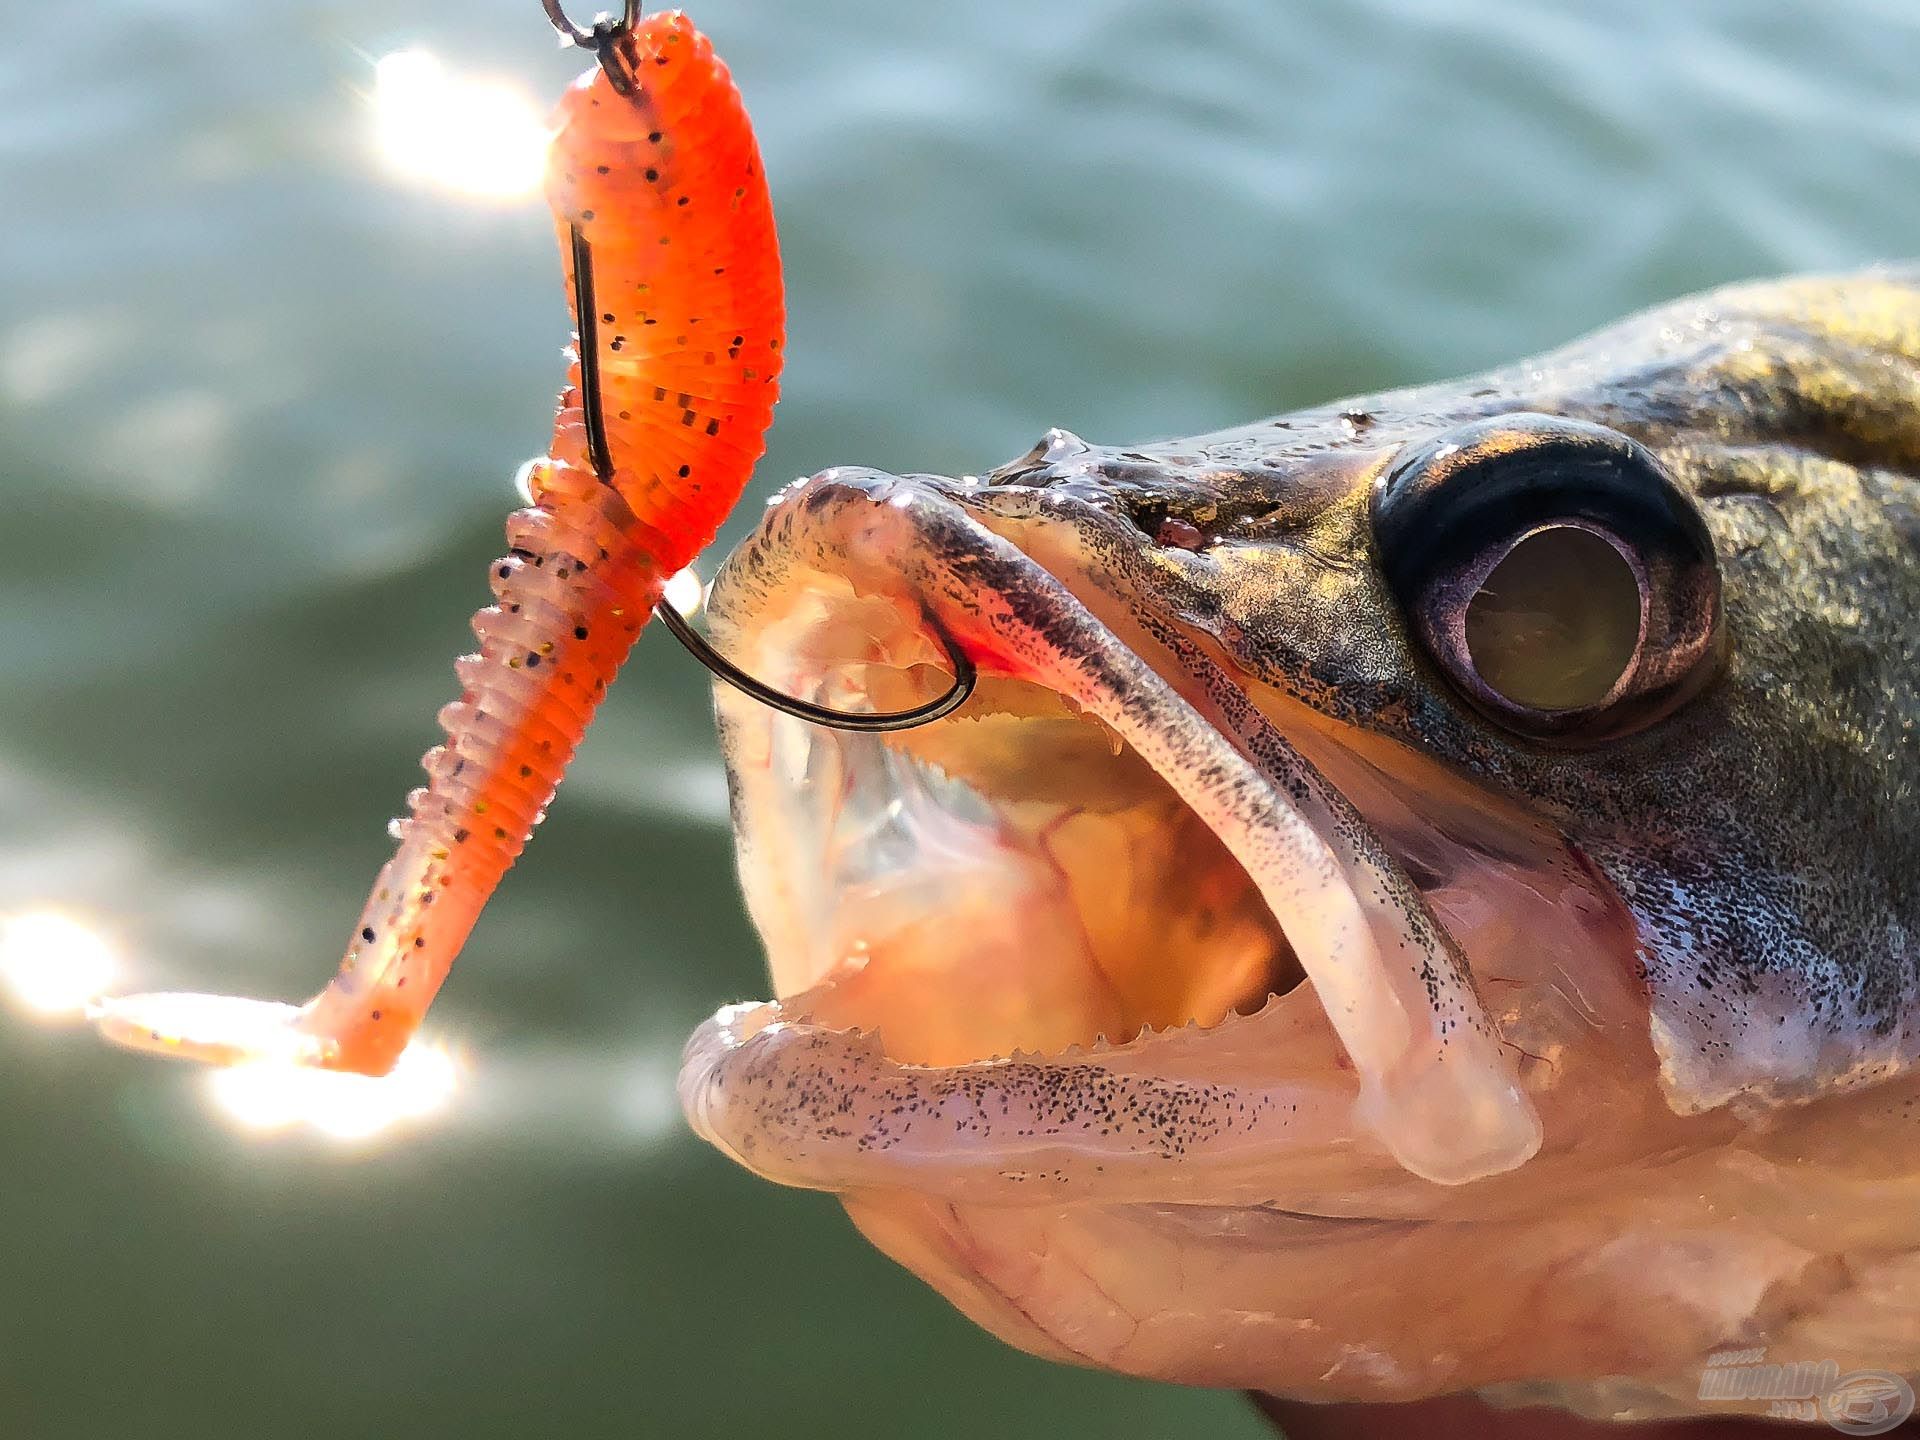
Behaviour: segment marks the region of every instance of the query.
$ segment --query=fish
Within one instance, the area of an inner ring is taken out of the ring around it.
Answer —
[[[674,576],[711,542],[763,454],[784,357],[784,286],[769,189],[752,126],[729,71],[706,37],[678,10],[641,17],[630,3],[622,20],[562,32],[600,57],[564,95],[552,119],[545,180],[578,327],[548,453],[521,471],[530,504],[507,519],[508,552],[489,569],[492,602],[472,617],[479,650],[455,662],[462,693],[437,715],[447,738],[422,758],[428,779],[390,828],[399,846],[376,878],[333,981],[303,1007],[220,995],[157,993],[108,998],[93,1008],[101,1034],[124,1047],[217,1064],[268,1063],[386,1075],[404,1054],[490,896],[530,839],[610,684]]]
[[[1766,1388],[1713,1379],[1759,1358],[1897,1389],[1920,1365],[1920,265],[1734,285],[1661,306],[1539,357],[1462,380],[1366,395],[1195,438],[1105,446],[1057,429],[996,470],[954,477],[834,467],[783,489],[714,579],[707,620],[720,648],[773,685],[845,709],[909,706],[951,683],[950,643],[978,670],[973,696],[948,718],[897,734],[829,732],[715,690],[743,891],[767,953],[774,998],[725,1005],[687,1041],[678,1092],[693,1130],[761,1178],[835,1194],[866,1238],[1001,1340],[1050,1360],[1313,1405],[1539,1407],[1593,1422],[1767,1414]]]

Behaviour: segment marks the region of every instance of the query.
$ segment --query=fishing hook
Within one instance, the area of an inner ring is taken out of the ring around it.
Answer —
[[[914,728],[950,714],[969,698],[978,680],[975,667],[938,623],[931,624],[954,672],[954,682],[946,692],[919,706],[891,712],[862,712],[838,710],[805,701],[776,689],[740,669],[711,646],[670,602],[661,600],[654,612],[689,652],[716,677],[776,711],[827,728],[858,732],[894,732]]]
[[[617,19],[604,12],[598,15],[589,29],[583,29],[574,24],[566,14],[562,0],[541,0],[543,11],[563,42],[591,51],[595,54],[616,92],[624,96],[633,94],[633,76],[620,44],[633,32],[641,17],[641,0],[624,0],[623,14]]]
[[[655,613],[689,653],[715,677],[780,713],[828,728],[860,732],[892,732],[913,728],[952,713],[971,696],[978,680],[976,667],[939,622],[927,619],[945,651],[955,679],[948,691],[918,706],[887,712],[844,711],[821,706],[785,693],[752,676],[721,654],[664,598],[654,606]],[[578,224],[570,227],[582,407],[589,463],[602,484],[612,483],[614,471],[602,406],[591,246]],[[543,0],[550,15],[556,13],[558,0]]]

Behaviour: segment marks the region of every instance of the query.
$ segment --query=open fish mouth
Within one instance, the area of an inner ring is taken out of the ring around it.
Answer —
[[[679,1092],[693,1128],[746,1166],[783,1183],[843,1191],[888,1185],[958,1198],[1167,1200],[1174,1167],[1184,1195],[1214,1203],[1274,1196],[1280,1172],[1297,1198],[1371,1165],[1452,1185],[1515,1169],[1540,1148],[1542,1124],[1519,1067],[1567,1029],[1597,1029],[1632,998],[1560,986],[1595,948],[1625,977],[1617,904],[1588,891],[1560,848],[1496,806],[1410,793],[1391,765],[1328,736],[1341,727],[1306,711],[1283,732],[1254,684],[1128,574],[1129,543],[1065,495],[840,469],[785,491],[717,583],[712,617],[721,645],[766,680],[835,708],[901,709],[943,688],[941,631],[973,657],[982,679],[958,713],[909,733],[829,733],[720,693],[744,887],[768,947],[777,1000],[725,1007],[687,1045]],[[1476,935],[1551,1004],[1489,1004],[1454,930]]]

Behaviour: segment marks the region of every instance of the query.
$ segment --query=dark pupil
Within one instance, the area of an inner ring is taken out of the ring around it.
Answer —
[[[1584,528],[1564,525],[1539,530],[1519,541],[1497,564],[1469,603],[1464,623],[1466,647],[1481,681],[1512,704],[1545,711],[1562,711],[1592,706],[1604,700],[1635,657],[1641,629],[1641,597],[1634,572],[1610,542]]]

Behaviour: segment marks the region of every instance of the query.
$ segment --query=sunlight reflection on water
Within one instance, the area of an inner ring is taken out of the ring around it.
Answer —
[[[267,1063],[241,1065],[209,1072],[205,1088],[214,1107],[243,1131],[269,1133],[302,1125],[338,1141],[363,1141],[399,1126],[422,1123],[446,1110],[462,1076],[454,1056],[441,1046],[415,1041],[387,1076],[373,1077]]]
[[[32,910],[6,919],[0,933],[0,981],[16,1005],[42,1020],[77,1020],[91,1002],[108,988],[121,967],[112,945],[90,925],[60,911]]]
[[[397,178],[480,199],[514,202],[534,194],[541,184],[549,135],[538,111],[523,90],[505,83],[455,75],[432,54],[415,48],[386,55],[376,65],[373,99],[377,148],[386,167]]]

